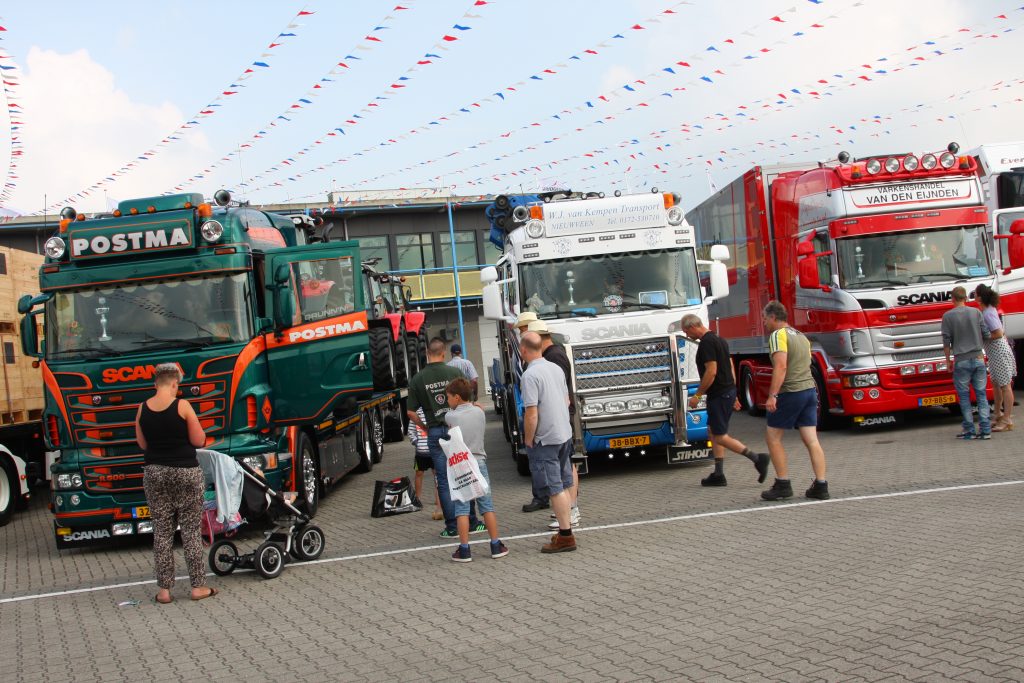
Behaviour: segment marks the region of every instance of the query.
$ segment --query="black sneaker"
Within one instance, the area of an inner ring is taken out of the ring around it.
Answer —
[[[794,495],[790,480],[781,480],[776,478],[772,488],[762,492],[760,497],[764,500],[771,501],[790,498]]]
[[[727,486],[727,481],[725,475],[723,474],[712,472],[711,474],[701,480],[701,485],[705,487],[723,487]]]
[[[830,495],[827,482],[820,482],[815,479],[810,488],[806,490],[805,496],[810,499],[825,500],[830,499]]]
[[[770,456],[766,453],[758,453],[754,465],[758,473],[758,483],[763,483],[766,479],[770,462]]]
[[[532,512],[543,509],[547,509],[551,506],[548,501],[542,501],[534,498],[531,502],[522,506],[522,512]]]
[[[975,437],[976,440],[991,440],[991,435],[990,433],[980,432],[982,433],[978,433]]]

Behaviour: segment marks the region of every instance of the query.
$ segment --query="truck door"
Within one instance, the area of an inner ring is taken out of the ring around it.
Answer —
[[[266,251],[267,306],[272,317],[273,329],[265,335],[270,381],[273,398],[273,422],[288,424],[316,423],[336,413],[346,416],[354,413],[353,401],[373,391],[369,356],[367,315],[362,303],[358,246],[355,242],[331,242]]]

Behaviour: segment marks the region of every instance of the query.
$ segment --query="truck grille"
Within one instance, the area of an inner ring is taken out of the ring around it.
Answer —
[[[876,349],[882,352],[894,353],[903,356],[902,360],[942,356],[942,341],[939,321],[897,326],[875,329]]]
[[[669,340],[663,338],[638,342],[634,341],[590,346],[572,347],[577,391],[597,389],[620,388],[671,382],[673,378]]]
[[[85,488],[91,492],[98,493],[107,493],[137,491],[143,490],[143,462],[128,464],[106,464],[86,465],[82,467]]]

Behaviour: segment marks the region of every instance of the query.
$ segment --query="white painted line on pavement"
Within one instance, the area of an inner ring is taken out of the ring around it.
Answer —
[[[765,502],[753,507],[682,515],[660,518],[576,528],[573,533],[579,533],[650,525],[759,512],[783,510],[801,507],[873,500],[1007,486],[1024,484],[1024,480],[1009,481],[964,485],[836,498],[824,501],[805,501],[790,503],[777,503]],[[449,542],[408,548],[320,559],[307,562],[298,562],[289,566],[294,568],[319,564],[325,564],[421,552],[456,547],[457,543]],[[40,599],[155,584],[155,580],[145,580],[13,597],[0,599],[0,605]],[[552,531],[548,531],[503,537],[507,541],[550,536]],[[473,541],[469,545],[479,545],[489,542],[485,539]],[[176,576],[176,581],[187,580],[189,576]],[[248,573],[253,570],[240,570],[235,573]]]

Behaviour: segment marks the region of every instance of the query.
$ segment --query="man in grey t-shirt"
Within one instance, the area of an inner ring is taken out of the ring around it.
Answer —
[[[472,362],[462,356],[463,351],[460,344],[454,343],[450,346],[451,359],[446,364],[459,370],[470,381],[473,393],[473,399],[475,402],[478,392],[478,374]]]
[[[957,286],[952,290],[953,308],[943,315],[941,323],[943,346],[947,364],[952,362],[954,387],[958,396],[962,415],[962,430],[957,439],[991,439],[990,411],[987,396],[987,381],[986,366],[982,351],[983,341],[991,336],[979,310],[966,306],[967,294],[965,287]],[[976,393],[979,419],[979,433],[975,433],[970,397],[970,389],[973,384]]]
[[[563,372],[558,366],[543,358],[541,337],[535,332],[526,332],[520,342],[520,353],[528,365],[521,378],[521,388],[524,411],[524,437],[535,489],[549,498],[558,523],[558,533],[541,550],[546,553],[576,550],[576,541],[572,532],[570,505],[575,495],[570,457],[572,432],[569,414],[569,398]]]

